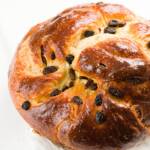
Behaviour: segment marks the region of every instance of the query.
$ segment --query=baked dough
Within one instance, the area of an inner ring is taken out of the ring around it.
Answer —
[[[19,112],[35,131],[65,149],[74,150],[126,150],[149,135],[150,115],[150,26],[150,22],[138,17],[121,5],[101,3],[94,3],[90,4],[82,5],[67,9],[54,18],[46,21],[35,26],[30,30],[19,45],[16,54],[10,67],[9,76],[9,87],[11,96],[16,107]]]

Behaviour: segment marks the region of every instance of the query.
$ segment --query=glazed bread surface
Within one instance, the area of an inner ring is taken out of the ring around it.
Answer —
[[[55,17],[42,23],[36,25],[30,30],[19,45],[9,71],[9,87],[11,96],[18,111],[36,132],[52,141],[54,143],[69,150],[125,150],[142,140],[149,135],[150,115],[150,26],[150,22],[138,17],[130,11],[121,5],[100,3],[93,3],[78,6],[67,9]]]

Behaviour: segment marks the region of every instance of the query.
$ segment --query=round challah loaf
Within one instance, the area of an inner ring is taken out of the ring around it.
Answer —
[[[150,26],[150,22],[138,17],[121,5],[113,4],[98,3],[82,5],[67,9],[54,18],[46,21],[35,26],[29,31],[20,44],[10,68],[9,75],[9,88],[14,103],[17,109],[23,117],[37,133],[49,139],[54,143],[67,149],[72,150],[126,150],[149,135],[150,117]]]

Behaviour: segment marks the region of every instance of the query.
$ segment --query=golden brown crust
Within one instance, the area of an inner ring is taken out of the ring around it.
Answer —
[[[149,109],[150,105],[149,99],[150,95],[150,62],[149,58],[150,40],[150,23],[136,16],[127,9],[120,5],[112,4],[96,3],[98,4],[91,4],[83,5],[71,8],[64,11],[54,18],[37,25],[30,30],[20,44],[10,68],[9,77],[9,87],[12,98],[17,109],[23,117],[31,126],[31,127],[41,135],[46,137],[55,143],[62,146],[67,149],[78,150],[84,150],[88,149],[93,150],[125,150],[144,138],[149,135],[150,115]]]

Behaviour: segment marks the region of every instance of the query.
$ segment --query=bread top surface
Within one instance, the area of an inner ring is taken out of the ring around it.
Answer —
[[[120,149],[124,150],[136,143],[143,140],[147,136],[149,136],[150,114],[149,108],[150,106],[150,62],[149,58],[150,52],[150,23],[136,16],[130,11],[121,5],[113,4],[98,3],[96,4],[87,4],[67,9],[54,18],[46,21],[35,26],[29,31],[20,44],[10,68],[9,75],[9,88],[14,104],[25,120],[30,124],[33,129],[41,135],[46,137],[55,143],[60,145],[67,149],[78,150],[116,150]]]

